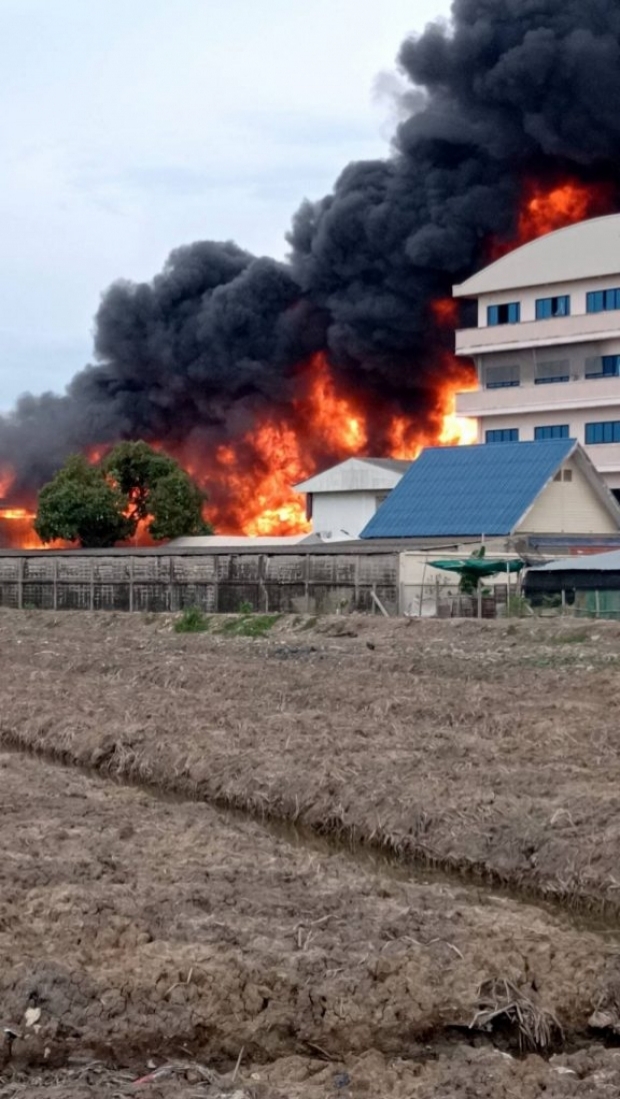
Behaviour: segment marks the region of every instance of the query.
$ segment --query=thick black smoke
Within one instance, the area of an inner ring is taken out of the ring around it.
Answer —
[[[205,440],[233,439],[266,410],[287,410],[300,382],[296,366],[314,350],[326,350],[335,376],[369,408],[391,406],[424,424],[439,377],[441,349],[449,346],[452,335],[435,324],[429,304],[484,261],[490,236],[509,239],[514,232],[525,179],[547,184],[568,178],[609,183],[612,209],[620,188],[620,0],[454,0],[451,25],[430,25],[422,36],[405,41],[398,59],[408,83],[423,93],[403,92],[403,102],[417,105],[398,129],[389,160],[349,164],[338,180],[333,193],[316,203],[304,202],[293,221],[289,264],[254,258],[233,244],[199,243],[175,250],[161,273],[150,284],[115,283],[104,297],[96,320],[96,364],[76,375],[65,396],[24,397],[0,426],[0,461],[17,469],[15,495],[38,488],[70,451],[123,438],[159,439],[173,446],[197,431]],[[371,442],[381,447],[379,428]]]

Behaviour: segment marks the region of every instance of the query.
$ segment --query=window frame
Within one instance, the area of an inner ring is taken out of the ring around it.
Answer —
[[[601,371],[591,372],[586,371],[585,376],[586,380],[614,377],[620,377],[620,355],[600,356],[601,367]]]
[[[565,294],[536,299],[535,306],[535,317],[537,321],[540,320],[555,319],[563,317],[567,317],[571,315],[571,298],[570,294]],[[563,308],[561,308],[559,303],[563,303]]]
[[[586,423],[584,431],[585,446],[602,445],[607,445],[620,443],[620,420],[611,421],[597,421]]]
[[[542,441],[562,439],[568,439],[570,436],[570,425],[565,424],[559,425],[540,425],[535,427],[534,432],[534,441]]]
[[[516,302],[506,302],[487,306],[487,327],[500,327],[506,325],[520,323],[521,317],[521,304],[519,300]],[[500,319],[505,315],[499,311],[506,310],[506,319]]]
[[[521,363],[510,363],[505,365],[495,365],[485,366],[483,376],[483,383],[484,389],[491,390],[509,388],[518,388],[521,384]],[[506,376],[494,381],[489,379],[489,373],[494,371],[501,372]],[[517,376],[512,377],[507,377],[511,372]]]
[[[500,429],[489,429],[485,431],[485,444],[494,445],[520,441],[519,436],[519,428],[504,428]],[[490,436],[501,436],[501,438],[490,438]]]
[[[611,311],[620,310],[620,287],[586,292],[586,314],[594,314]]]
[[[570,359],[563,360],[550,360],[547,362],[536,362],[535,367],[535,371],[545,367],[549,369],[552,367],[560,367],[568,372],[564,374],[546,374],[536,375],[534,379],[534,385],[566,383],[570,381]]]

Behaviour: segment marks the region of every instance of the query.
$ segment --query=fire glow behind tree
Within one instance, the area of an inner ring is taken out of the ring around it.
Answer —
[[[96,321],[95,363],[76,375],[64,396],[23,397],[12,414],[0,421],[0,460],[7,508],[32,508],[39,487],[72,451],[99,452],[118,440],[143,438],[177,457],[211,494],[211,520],[220,532],[285,533],[305,529],[301,503],[289,485],[348,455],[415,456],[423,444],[469,442],[468,429],[454,418],[454,393],[475,383],[470,369],[452,356],[456,311],[450,300],[451,286],[511,247],[569,223],[620,209],[620,0],[466,0],[455,0],[451,25],[434,25],[402,45],[398,61],[411,89],[403,92],[400,123],[389,159],[349,164],[325,199],[303,203],[292,223],[288,263],[253,257],[232,243],[201,242],[177,249],[150,284],[115,283],[104,296]]]

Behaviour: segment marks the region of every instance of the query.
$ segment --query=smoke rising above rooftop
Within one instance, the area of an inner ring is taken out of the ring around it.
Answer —
[[[304,201],[292,220],[289,262],[254,257],[232,242],[199,242],[177,248],[151,283],[116,282],[104,295],[96,318],[95,363],[77,374],[64,395],[25,396],[0,424],[0,468],[14,471],[9,496],[33,495],[70,452],[141,437],[185,457],[191,452],[221,511],[229,487],[208,458],[222,447],[244,440],[234,460],[249,467],[265,458],[252,452],[252,432],[259,424],[283,422],[301,437],[313,468],[344,456],[336,441],[313,440],[304,421],[304,400],[312,390],[313,374],[303,367],[319,354],[334,387],[365,420],[365,452],[387,456],[393,417],[406,417],[412,432],[430,433],[439,390],[459,369],[450,357],[454,334],[432,305],[450,294],[450,287],[487,262],[495,241],[518,241],[524,196],[572,180],[593,189],[588,215],[617,210],[620,169],[620,0],[454,0],[451,23],[433,25],[401,45],[398,61],[405,82],[391,155],[384,160],[353,163],[344,168],[331,193],[318,201]]]

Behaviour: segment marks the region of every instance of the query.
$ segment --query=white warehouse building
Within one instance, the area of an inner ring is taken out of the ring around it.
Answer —
[[[294,486],[294,491],[305,494],[307,516],[312,522],[313,534],[322,540],[339,541],[358,538],[360,533],[411,465],[410,461],[392,459],[350,458]]]
[[[478,419],[478,442],[496,443],[551,438],[573,438],[581,443],[610,488],[620,494],[620,214],[586,221],[549,234],[511,252],[453,289],[456,297],[478,300],[478,327],[457,331],[456,352],[475,361],[481,388],[457,395],[457,415]]]

